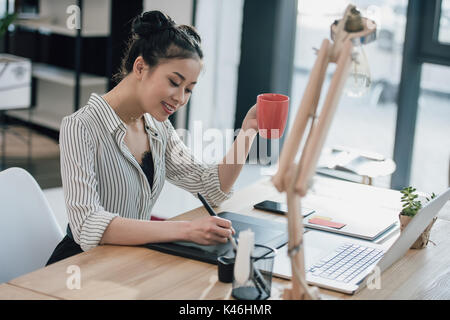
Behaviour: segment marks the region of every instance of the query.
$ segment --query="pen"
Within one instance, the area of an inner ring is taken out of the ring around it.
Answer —
[[[198,197],[208,212],[211,216],[218,216],[203,196],[199,193],[198,192]],[[237,245],[233,236],[231,234],[228,238],[230,241],[234,250],[237,251]]]

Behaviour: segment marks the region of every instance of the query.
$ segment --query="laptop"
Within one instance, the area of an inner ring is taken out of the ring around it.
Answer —
[[[426,204],[415,216],[392,244],[387,241],[384,245],[321,231],[309,231],[304,234],[304,246],[306,279],[309,284],[349,294],[353,294],[365,287],[366,281],[375,267],[379,268],[380,274],[405,255],[408,250],[450,198],[450,187],[444,192]],[[291,279],[291,263],[287,253],[286,245],[279,250],[274,263],[273,275],[287,279]]]

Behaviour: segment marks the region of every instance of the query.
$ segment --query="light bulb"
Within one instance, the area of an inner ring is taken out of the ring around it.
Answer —
[[[371,80],[369,67],[367,59],[363,49],[361,43],[354,43],[352,54],[352,60],[351,64],[348,78],[344,89],[347,95],[353,97],[360,97],[364,95],[368,90],[371,84]]]

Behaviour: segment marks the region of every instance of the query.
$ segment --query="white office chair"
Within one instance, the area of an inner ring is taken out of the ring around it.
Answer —
[[[20,168],[10,168],[0,172],[0,283],[6,282],[19,276],[45,266],[56,245],[62,240],[63,234],[43,193],[36,181],[28,172]]]

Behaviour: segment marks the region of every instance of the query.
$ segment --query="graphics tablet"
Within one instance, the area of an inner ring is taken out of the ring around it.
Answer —
[[[255,234],[255,244],[265,245],[274,248],[279,248],[287,243],[288,239],[286,223],[257,218],[231,212],[222,212],[217,215],[222,218],[230,220],[236,232],[235,238],[238,239],[240,231],[251,229]],[[233,256],[234,254],[230,243],[207,246],[189,242],[172,242],[170,243],[152,243],[144,245],[147,248],[174,255],[197,260],[213,264],[217,264],[217,257],[224,255]],[[257,252],[253,253],[260,255],[263,253]]]

